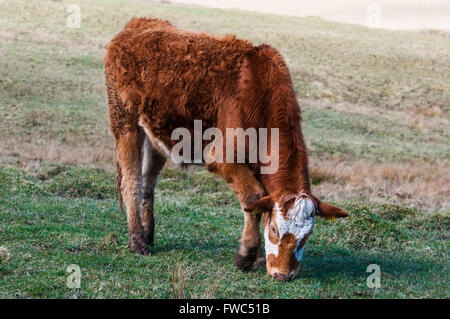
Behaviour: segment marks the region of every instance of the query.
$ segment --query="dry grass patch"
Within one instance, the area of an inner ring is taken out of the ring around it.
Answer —
[[[417,108],[416,113],[418,114],[422,114],[425,116],[430,117],[434,117],[442,115],[443,112],[442,111],[438,106],[433,106],[431,107],[421,107]]]
[[[449,38],[450,40],[450,32],[445,30],[427,29],[425,30],[423,30],[421,31],[427,34],[438,36],[444,37],[445,38]]]
[[[364,197],[371,201],[388,203],[401,203],[416,209],[423,209],[431,211],[448,211],[450,207],[450,166],[448,160],[440,163],[422,163],[418,164],[412,163],[369,163],[365,161],[350,162],[333,160],[323,161],[311,159],[311,176],[315,185],[314,190],[316,194],[324,198],[338,200],[360,198]]]
[[[24,169],[29,172],[35,171],[45,163],[56,163],[64,165],[71,165],[105,169],[110,170],[114,170],[114,146],[105,142],[104,146],[92,146],[84,144],[74,145],[61,144],[57,142],[52,142],[40,145],[33,143],[22,143],[5,143],[0,146],[0,165],[13,166]]]

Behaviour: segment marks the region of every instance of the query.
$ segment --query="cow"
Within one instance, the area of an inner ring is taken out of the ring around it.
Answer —
[[[109,42],[104,60],[106,85],[108,99],[110,129],[114,138],[117,167],[116,185],[119,191],[120,202],[126,204],[130,251],[145,255],[149,255],[149,246],[154,246],[154,190],[158,176],[177,142],[171,138],[173,131],[180,126],[192,131],[194,121],[201,120],[202,128],[216,128],[223,132],[228,128],[278,128],[277,154],[267,142],[268,162],[214,161],[217,148],[212,148],[204,163],[207,170],[222,177],[238,197],[245,219],[242,235],[235,257],[235,265],[244,271],[252,269],[258,261],[265,260],[268,274],[278,280],[291,280],[296,276],[306,241],[313,231],[315,217],[332,218],[346,217],[350,214],[342,209],[321,201],[312,195],[308,167],[308,156],[301,129],[301,113],[288,68],[281,55],[276,49],[266,44],[255,46],[232,35],[217,36],[180,30],[167,21],[153,18],[134,18]],[[274,173],[262,174],[260,170],[274,160],[277,155],[278,167]],[[265,258],[261,246],[260,222],[262,218],[265,243]]]

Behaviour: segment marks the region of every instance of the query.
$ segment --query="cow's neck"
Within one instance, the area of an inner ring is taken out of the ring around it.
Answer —
[[[275,201],[281,196],[288,194],[298,194],[302,192],[310,194],[310,186],[308,164],[308,156],[302,133],[301,124],[301,112],[294,92],[291,86],[288,86],[283,90],[274,94],[275,100],[282,103],[271,103],[267,106],[266,111],[265,124],[267,128],[279,128],[279,166],[277,171],[273,174],[260,175],[266,190]],[[277,94],[282,97],[277,99]]]
[[[261,179],[267,192],[274,200],[278,200],[281,196],[289,194],[298,194],[302,192],[310,194],[310,186],[308,164],[308,158],[301,131],[300,125],[298,125],[298,130],[295,132],[284,131],[280,129],[279,140],[279,167],[276,173],[272,174],[267,174],[261,175]],[[297,134],[297,138],[301,139],[299,144],[294,139],[293,134]]]
[[[308,168],[308,158],[300,124],[301,118],[300,108],[297,101],[289,71],[279,52],[267,45],[261,45],[248,55],[248,63],[243,64],[239,85],[242,96],[242,101],[246,101],[246,105],[259,105],[242,113],[247,114],[249,127],[279,128],[279,169],[273,174],[262,174],[260,178],[271,198],[277,200],[281,195],[304,192],[310,195],[310,188]]]

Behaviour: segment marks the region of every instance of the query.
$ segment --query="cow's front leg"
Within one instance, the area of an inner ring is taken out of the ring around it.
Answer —
[[[259,265],[262,261],[261,258],[263,258],[261,246],[261,236],[259,227],[261,215],[246,212],[243,210],[264,196],[265,192],[264,188],[260,182],[256,179],[252,171],[246,165],[240,164],[222,164],[214,163],[206,166],[209,170],[221,176],[229,185],[233,191],[238,196],[244,214],[245,220],[242,236],[240,240],[240,244],[235,257],[235,265],[242,270],[247,270],[251,269],[256,261]]]
[[[259,265],[261,262],[261,258],[264,258],[262,254],[261,243],[261,237],[259,229],[260,220],[261,214],[253,214],[244,212],[245,222],[243,231],[242,236],[240,240],[240,245],[236,253],[235,258],[235,265],[242,270],[250,270],[255,264]]]
[[[145,255],[149,253],[148,243],[144,237],[139,210],[140,199],[141,159],[141,150],[143,138],[137,129],[128,131],[119,137],[116,141],[116,150],[122,176],[121,183],[121,192],[125,202],[127,210],[127,218],[129,230],[129,247],[130,251]]]

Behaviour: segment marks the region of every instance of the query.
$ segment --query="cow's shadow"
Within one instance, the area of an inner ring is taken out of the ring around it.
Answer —
[[[382,253],[376,252],[368,252],[356,251],[339,247],[331,246],[329,247],[321,247],[319,252],[316,247],[311,249],[310,253],[306,250],[303,258],[298,276],[305,278],[327,279],[334,276],[344,275],[347,277],[357,278],[362,277],[366,278],[370,273],[367,272],[367,267],[373,263],[381,267],[384,273],[397,273],[399,269],[406,267],[411,268],[419,267],[411,260],[402,260],[392,252],[386,252]]]
[[[308,278],[313,278],[321,280],[337,276],[344,276],[354,278],[366,278],[372,273],[367,270],[369,265],[373,264],[378,265],[383,273],[388,274],[399,274],[419,271],[430,264],[422,260],[417,260],[411,256],[407,256],[387,250],[383,250],[365,251],[339,247],[335,245],[324,246],[318,247],[317,244],[309,244],[306,248],[297,277]],[[163,254],[172,251],[183,251],[184,253],[205,254],[207,258],[215,262],[223,263],[224,258],[228,258],[230,263],[232,263],[234,254],[238,245],[238,238],[233,238],[230,236],[221,236],[216,234],[212,236],[211,240],[205,240],[204,237],[200,238],[193,237],[175,241],[155,242],[156,246],[152,248],[152,254]],[[265,267],[257,267],[251,271],[262,273],[266,273]]]

